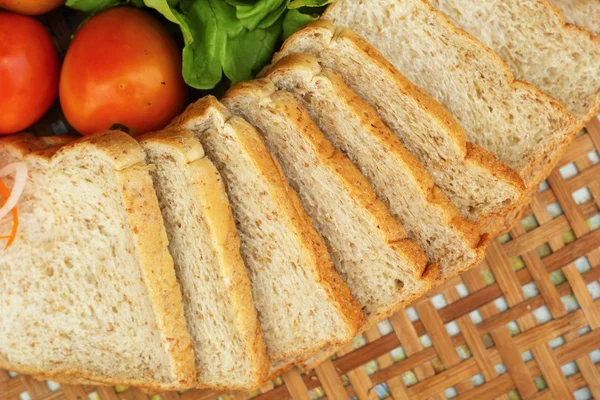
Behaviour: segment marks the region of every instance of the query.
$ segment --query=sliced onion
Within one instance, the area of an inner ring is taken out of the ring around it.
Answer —
[[[28,170],[25,162],[16,162],[7,165],[0,170],[0,178],[5,177],[15,172],[14,184],[9,197],[0,209],[0,220],[6,216],[18,203],[19,200],[23,193],[27,179]]]

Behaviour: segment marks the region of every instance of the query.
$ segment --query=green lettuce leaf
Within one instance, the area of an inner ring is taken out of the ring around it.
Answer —
[[[267,15],[259,24],[256,28],[264,29],[269,27],[276,23],[288,9],[289,0],[285,0],[279,8]]]
[[[183,17],[183,15],[177,11],[174,7],[178,4],[179,0],[143,0],[144,4],[148,7],[156,10],[162,14],[167,20],[176,24],[180,27],[184,40],[185,44],[191,43],[193,39],[189,26]]]
[[[281,16],[286,9],[288,0],[259,0],[253,3],[240,0],[224,0],[230,5],[235,7],[236,11],[236,16],[243,25],[246,28],[251,31],[255,29],[266,19],[272,22],[267,24],[263,22],[262,26],[264,28],[270,26]]]
[[[314,17],[308,14],[304,14],[296,9],[292,9],[287,12],[283,21],[283,31],[282,36],[283,40],[285,40],[294,33],[302,28],[309,23],[313,21],[318,20],[318,17]]]
[[[179,20],[173,11],[173,7],[177,4],[177,0],[173,1],[165,0],[143,0],[145,5],[156,10],[162,14],[166,18],[170,21],[174,23],[179,24]]]
[[[120,4],[122,0],[67,0],[66,5],[71,8],[84,12],[90,13],[94,13]]]
[[[200,0],[193,2],[184,18],[190,30],[193,40],[184,47],[183,54],[183,75],[187,84],[198,89],[211,89],[222,79],[222,67],[224,63],[227,49],[228,32],[237,32],[241,30],[236,26],[241,25],[235,18],[235,9],[221,0]]]
[[[252,31],[246,30],[234,38],[230,38],[228,42],[225,61],[223,67],[224,74],[234,83],[250,79],[263,67],[269,62],[274,51],[279,37],[282,31],[282,20],[279,21],[265,29],[256,29]]]
[[[288,7],[291,9],[296,9],[302,7],[321,7],[331,3],[335,1],[336,0],[292,0]]]

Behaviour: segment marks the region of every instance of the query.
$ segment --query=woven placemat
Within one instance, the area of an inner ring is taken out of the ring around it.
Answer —
[[[182,393],[163,393],[153,396],[152,400],[178,400],[245,399],[384,399],[428,398],[487,399],[495,398],[600,399],[600,164],[600,120],[594,119],[572,144],[558,167],[553,171],[516,226],[506,235],[493,242],[485,260],[479,267],[449,281],[444,286],[356,338],[334,357],[307,373],[290,371],[255,393],[221,393],[205,390],[193,390]],[[0,400],[85,400],[148,399],[146,395],[134,388],[62,385],[45,382],[0,370]]]

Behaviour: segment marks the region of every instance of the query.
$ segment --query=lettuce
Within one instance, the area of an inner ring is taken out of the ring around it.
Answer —
[[[66,5],[72,8],[85,12],[94,13],[120,4],[122,2],[119,0],[67,0]]]
[[[294,33],[299,30],[307,24],[318,19],[318,18],[311,15],[302,13],[296,9],[290,9],[286,14],[283,23],[283,33],[282,37],[284,41],[285,40]]]
[[[233,83],[249,79],[269,62],[280,40],[286,38],[309,22],[318,18],[304,12],[316,12],[309,7],[322,7],[332,0],[67,0],[67,6],[89,13],[97,12],[113,6],[122,5],[144,6],[154,9],[169,21],[179,26],[184,40],[183,59],[183,76],[187,84],[198,89],[212,89],[222,80],[224,75]]]

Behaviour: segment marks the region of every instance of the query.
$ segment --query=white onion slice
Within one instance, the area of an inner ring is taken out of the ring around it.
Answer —
[[[6,216],[17,204],[24,190],[27,178],[28,171],[26,163],[22,162],[16,162],[7,165],[0,170],[0,179],[14,173],[15,174],[13,187],[9,197],[0,209],[0,220]]]

